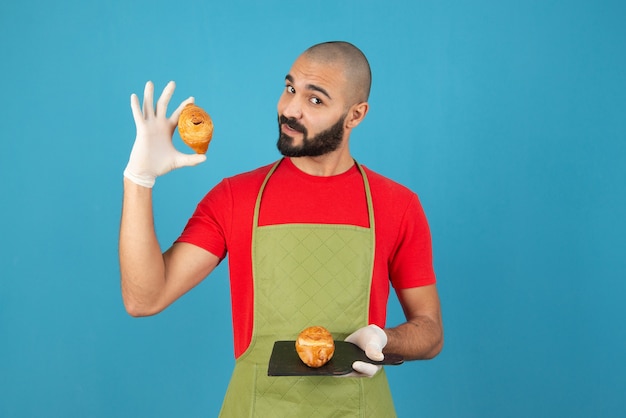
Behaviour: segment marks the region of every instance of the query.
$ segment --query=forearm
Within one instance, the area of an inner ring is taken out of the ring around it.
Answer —
[[[139,186],[125,178],[124,183],[124,193],[119,242],[119,253],[122,295],[126,309],[132,316],[141,316],[153,314],[160,295],[165,283],[164,264],[162,253],[155,233],[152,204],[152,189]]]
[[[427,316],[417,316],[398,326],[393,328],[387,328],[384,330],[388,337],[388,341],[383,352],[395,353],[403,355],[407,360],[430,359],[435,357],[441,350],[443,346],[443,333],[441,321],[435,320]]]

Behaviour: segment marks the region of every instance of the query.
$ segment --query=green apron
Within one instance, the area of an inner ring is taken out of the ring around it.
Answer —
[[[236,418],[249,417],[396,417],[384,369],[371,378],[345,377],[295,376],[267,376],[269,359],[275,340],[294,340],[302,329],[312,325],[321,325],[330,330],[335,340],[342,340],[355,330],[368,324],[368,313],[374,254],[374,219],[371,195],[366,175],[362,168],[357,164],[365,185],[370,227],[366,228],[348,225],[308,224],[285,224],[258,227],[258,222],[262,195],[268,180],[280,163],[279,160],[268,173],[257,196],[253,220],[252,249],[254,292],[254,327],[250,346],[237,360],[219,416]]]

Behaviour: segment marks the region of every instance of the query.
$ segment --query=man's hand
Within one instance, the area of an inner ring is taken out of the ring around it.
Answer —
[[[144,90],[143,109],[140,107],[139,100],[136,94],[131,94],[131,108],[136,127],[136,138],[130,156],[128,164],[124,172],[124,176],[133,182],[143,187],[152,188],[157,177],[177,168],[196,165],[206,160],[206,156],[201,154],[183,154],[175,149],[172,142],[172,138],[180,114],[185,105],[194,101],[193,96],[182,102],[169,118],[167,118],[167,107],[175,89],[175,83],[171,80],[164,89],[156,104],[156,110],[153,105],[154,87],[153,82],[147,82]]]
[[[387,343],[387,336],[381,328],[373,324],[359,329],[347,337],[344,341],[350,342],[360,347],[366,354],[369,359],[376,361],[382,361],[384,358],[382,351]],[[362,377],[373,377],[383,366],[360,361],[355,361],[352,366],[356,373],[352,373],[347,376]]]

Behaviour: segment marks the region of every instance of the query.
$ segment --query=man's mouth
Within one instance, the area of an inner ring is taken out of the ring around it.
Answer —
[[[292,119],[287,118],[283,116],[280,116],[280,121],[283,132],[288,133],[303,133],[307,130],[306,129],[296,121]]]
[[[301,133],[301,131],[287,123],[282,123],[283,131],[286,131],[286,133]]]

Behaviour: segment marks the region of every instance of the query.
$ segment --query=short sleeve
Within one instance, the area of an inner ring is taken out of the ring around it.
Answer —
[[[226,228],[230,225],[230,220],[232,217],[232,195],[229,184],[227,180],[222,180],[219,184],[214,187],[199,203],[176,242],[183,242],[192,244],[202,248],[208,251],[222,259],[226,258],[227,250],[226,236],[227,234]]]
[[[432,246],[430,230],[426,216],[417,195],[413,194],[402,217],[397,240],[390,262],[389,270],[391,283],[395,289],[401,289],[424,286],[436,283],[436,278],[433,266]]]

